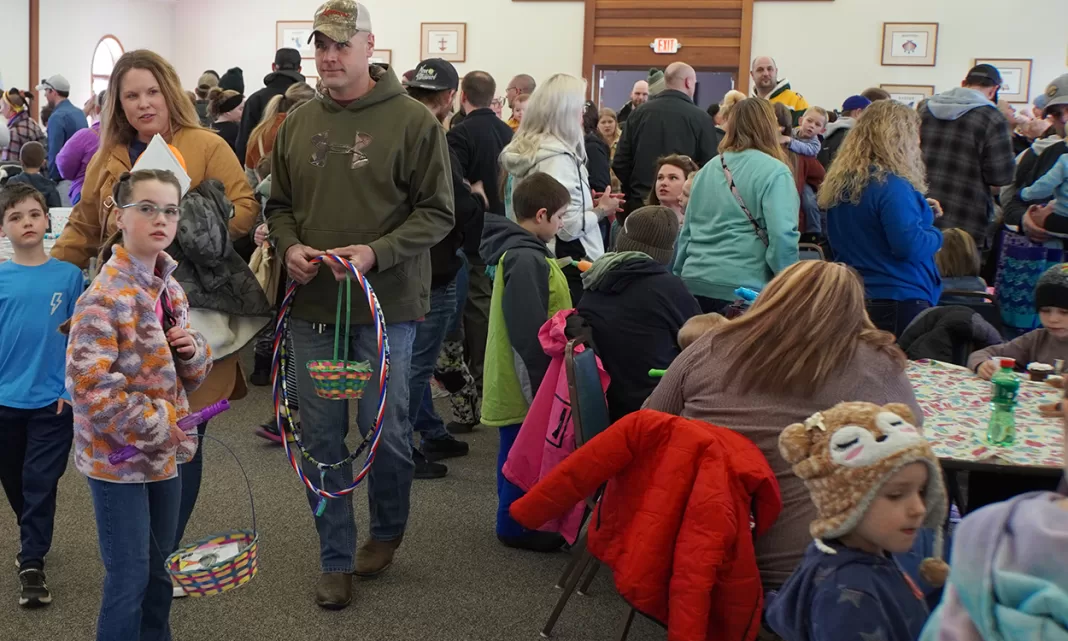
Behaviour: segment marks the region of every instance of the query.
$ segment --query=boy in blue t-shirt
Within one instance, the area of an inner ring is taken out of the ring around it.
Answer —
[[[21,549],[19,556],[20,606],[29,608],[50,605],[52,598],[45,581],[44,560],[52,541],[58,482],[66,468],[74,434],[70,397],[65,388],[66,338],[59,328],[72,316],[76,301],[84,289],[84,277],[76,266],[50,258],[45,252],[43,242],[49,222],[44,195],[27,184],[13,184],[0,191],[0,237],[10,240],[15,258],[0,264],[0,481],[20,525]]]

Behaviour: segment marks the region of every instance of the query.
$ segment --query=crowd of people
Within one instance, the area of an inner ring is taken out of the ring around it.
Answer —
[[[1055,235],[1068,229],[1068,75],[1053,80],[1027,115],[999,105],[1000,72],[977,64],[956,87],[911,108],[872,88],[844,98],[839,110],[810,105],[766,55],[752,60],[750,97],[734,90],[707,111],[695,106],[696,71],[683,61],[649,73],[619,111],[589,101],[586,81],[568,74],[512,77],[499,104],[496,78],[482,69],[460,76],[450,62],[430,58],[404,74],[370,60],[376,43],[369,12],[354,0],[328,0],[314,15],[315,88],[306,82],[299,51],[280,48],[262,88],[246,98],[242,69],[204,73],[188,92],[170,63],[149,50],[128,51],[116,63],[107,88],[75,108],[66,79],[56,74],[36,88],[53,108],[45,129],[29,115],[35,93],[9,89],[0,98],[0,168],[19,164],[0,191],[0,216],[14,258],[0,264],[0,329],[0,361],[0,479],[21,527],[20,606],[51,604],[44,568],[52,537],[58,483],[70,456],[89,481],[106,575],[96,638],[109,641],[168,639],[170,602],[185,592],[169,578],[164,561],[180,545],[200,488],[207,421],[183,431],[176,420],[222,400],[240,401],[249,385],[270,385],[276,313],[288,278],[298,284],[284,345],[298,363],[335,359],[338,349],[378,367],[376,326],[362,296],[345,296],[346,260],[373,285],[387,326],[390,371],[377,450],[369,475],[370,530],[359,547],[351,495],[329,501],[307,492],[321,551],[315,602],[325,609],[345,609],[353,599],[353,576],[374,577],[389,569],[406,535],[413,480],[445,477],[444,460],[469,454],[463,435],[482,425],[499,433],[496,536],[506,547],[556,552],[575,538],[541,528],[547,487],[593,462],[562,435],[572,419],[550,416],[538,399],[560,389],[561,337],[581,337],[604,367],[606,408],[618,434],[671,426],[651,452],[690,433],[707,447],[713,425],[744,437],[756,474],[776,485],[772,496],[722,479],[705,490],[775,506],[752,517],[756,534],[750,552],[736,551],[762,585],[746,639],[924,639],[967,628],[964,638],[995,639],[991,625],[1034,630],[1060,615],[1031,612],[1025,622],[975,609],[973,567],[947,572],[940,560],[946,507],[940,464],[921,434],[923,420],[897,339],[967,291],[1003,297],[1008,320],[1019,297],[1021,338],[977,351],[962,364],[989,379],[993,357],[1013,356],[1019,365],[1068,359],[1068,265]],[[257,425],[255,434],[279,443],[299,429],[308,476],[329,492],[352,485],[353,466],[318,467],[312,462],[347,459],[348,404],[317,395],[309,369],[296,365],[283,372],[296,420]],[[991,544],[976,531],[987,521],[1011,519],[1047,555],[1064,554],[1065,503],[1054,493],[1013,498],[959,526],[964,558]],[[991,293],[1006,244],[1043,248],[1040,271]],[[997,566],[1026,574],[1065,601],[1068,584],[1034,555]],[[136,164],[157,134],[170,146],[186,176]],[[516,477],[517,462],[558,436],[556,461]],[[74,206],[49,255],[44,250],[50,207]],[[361,401],[356,422],[365,433],[378,419],[376,406]],[[243,372],[240,350],[255,344],[254,371]],[[448,395],[452,421],[440,417],[434,399]],[[626,532],[616,503],[609,530]],[[377,399],[378,372],[373,370],[366,396]],[[631,501],[646,488],[624,488]],[[812,249],[825,260],[801,260]]]

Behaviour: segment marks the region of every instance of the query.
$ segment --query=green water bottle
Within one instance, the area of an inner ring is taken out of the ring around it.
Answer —
[[[1011,446],[1015,441],[1015,418],[1014,414],[1017,394],[1020,386],[1019,377],[1014,373],[1015,360],[1011,358],[999,358],[1001,369],[992,377],[993,393],[991,402],[992,414],[987,433],[987,443],[998,447]]]

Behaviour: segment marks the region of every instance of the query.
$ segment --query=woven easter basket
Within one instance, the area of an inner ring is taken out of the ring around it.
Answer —
[[[343,298],[340,283],[337,301],[333,360],[311,360],[306,365],[316,393],[319,397],[333,400],[358,399],[362,398],[364,389],[374,373],[370,361],[349,361],[348,356],[350,341],[349,333],[351,322],[351,279],[345,279]],[[346,312],[343,358],[338,359],[340,344],[341,312],[343,304]]]
[[[196,597],[217,595],[245,584],[258,573],[258,533],[250,530],[235,530],[205,538],[182,548],[167,559],[167,571],[189,596]],[[230,544],[237,544],[239,551],[237,556],[214,562],[212,551],[221,549]],[[200,561],[191,563],[187,560],[196,554],[200,556]]]
[[[222,442],[209,436],[204,436],[225,448],[237,462],[246,483],[252,514],[252,529],[237,529],[206,537],[179,549],[166,559],[166,568],[171,577],[191,598],[217,595],[248,583],[258,573],[258,534],[256,528],[256,518],[251,486],[244,469],[235,453]]]

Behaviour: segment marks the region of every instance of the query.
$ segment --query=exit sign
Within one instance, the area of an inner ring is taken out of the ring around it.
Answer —
[[[682,47],[677,38],[657,38],[650,45],[655,54],[674,54]]]

